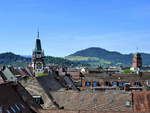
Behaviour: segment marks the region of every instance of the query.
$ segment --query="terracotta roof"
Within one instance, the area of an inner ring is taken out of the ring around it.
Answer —
[[[60,92],[51,92],[51,96],[52,95],[54,99],[59,105],[64,107],[64,109],[69,110],[92,110],[109,112],[112,111],[130,111],[128,112],[132,111],[132,105],[128,106],[126,104],[127,101],[132,101],[132,96],[130,92],[126,93],[119,91],[108,91],[104,92],[96,91],[84,91],[76,92],[78,91],[73,92],[67,91],[64,91]]]
[[[150,91],[135,91],[134,93],[133,91],[133,96],[134,110],[134,111],[138,112],[136,111],[150,112]]]
[[[30,79],[28,82],[21,81],[23,82],[22,84],[31,95],[41,95],[44,102],[44,106],[43,104],[42,107],[47,109],[48,108],[55,108],[55,105],[53,104],[51,94],[49,92],[52,90],[56,91],[61,89],[62,88],[63,88],[59,82],[51,75],[52,76],[44,76]]]
[[[76,110],[77,111],[73,110],[41,110],[40,113],[150,113],[148,112],[105,112],[93,111],[89,111],[91,110],[86,111],[78,110],[80,111]]]

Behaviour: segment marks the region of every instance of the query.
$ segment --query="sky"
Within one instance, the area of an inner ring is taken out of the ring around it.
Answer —
[[[66,56],[80,50],[91,47],[98,47],[106,49],[110,51],[117,51],[126,54],[135,52],[139,51],[140,52],[150,53],[150,0],[0,0],[0,53],[7,52],[13,52],[17,54],[24,55],[31,55],[33,50],[35,46],[35,42],[37,35],[37,28],[40,32],[40,38],[42,42],[42,47],[44,50],[46,55],[61,57]]]

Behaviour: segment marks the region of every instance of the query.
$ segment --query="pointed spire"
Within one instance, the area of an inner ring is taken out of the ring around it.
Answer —
[[[39,35],[39,27],[37,30],[37,38],[38,40],[40,36]]]
[[[139,49],[137,46],[137,49],[136,47],[138,53]]]
[[[41,51],[42,50],[41,46],[41,42],[39,38],[40,38],[39,33],[39,27],[37,30],[37,37],[36,41],[35,50]]]

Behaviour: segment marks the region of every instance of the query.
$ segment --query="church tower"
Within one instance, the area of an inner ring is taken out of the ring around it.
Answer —
[[[42,49],[41,44],[41,40],[39,38],[39,30],[37,33],[37,37],[36,41],[35,48],[33,51],[32,58],[32,64],[33,70],[35,74],[36,75],[44,72],[44,65],[45,67],[44,58],[44,51]]]
[[[130,70],[135,71],[140,71],[140,70],[142,67],[142,58],[140,53],[136,53],[133,55],[132,66],[130,69]]]
[[[137,68],[141,68],[142,66],[142,58],[140,53],[135,53],[137,54],[134,54],[133,58],[132,67]]]

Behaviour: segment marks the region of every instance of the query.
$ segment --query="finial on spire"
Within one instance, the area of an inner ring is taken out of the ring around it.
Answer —
[[[37,34],[37,39],[39,39],[39,29],[38,27]]]
[[[139,49],[140,48],[136,47],[138,53],[139,50]]]

